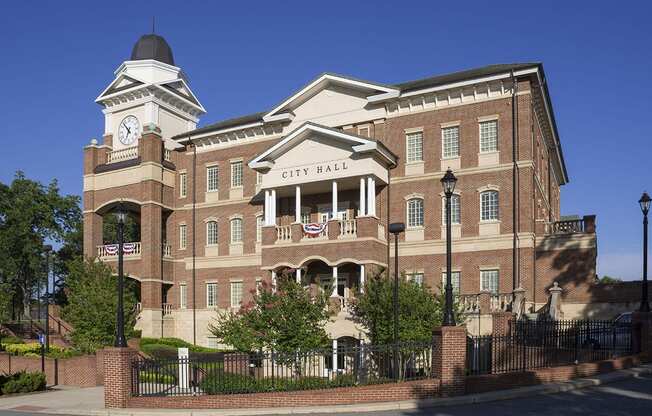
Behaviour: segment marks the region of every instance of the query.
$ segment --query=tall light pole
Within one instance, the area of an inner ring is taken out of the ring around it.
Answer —
[[[116,214],[117,219],[118,255],[118,281],[117,286],[118,294],[116,325],[116,337],[114,345],[116,347],[127,347],[127,345],[124,333],[124,286],[123,263],[124,226],[126,218],[126,213],[122,202],[120,202],[118,206],[118,210]]]
[[[394,344],[395,348],[394,357],[394,375],[398,380],[399,374],[398,352],[399,334],[399,270],[398,247],[399,236],[405,229],[405,223],[391,223],[388,229],[390,233],[394,235],[394,245],[395,243],[394,252],[395,267],[394,274],[393,299],[394,331]]]
[[[639,311],[644,312],[650,312],[650,306],[648,300],[647,257],[648,253],[648,214],[652,198],[645,191],[639,201],[640,206],[643,213],[643,271],[642,294],[641,303]]]
[[[45,245],[44,249],[46,253],[46,287],[45,294],[46,304],[45,327],[45,348],[46,352],[49,352],[50,340],[49,315],[49,298],[50,294],[49,290],[50,280],[50,255],[52,251],[52,245]]]
[[[451,198],[453,194],[457,180],[450,168],[449,168],[441,180],[446,199],[446,274],[445,297],[445,309],[442,324],[444,326],[456,326],[455,319],[452,308],[453,304],[452,271],[451,273],[452,263],[452,249],[451,216]]]

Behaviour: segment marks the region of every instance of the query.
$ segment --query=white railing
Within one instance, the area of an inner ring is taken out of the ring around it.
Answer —
[[[472,294],[470,295],[459,295],[458,300],[460,306],[465,313],[473,312],[477,312],[480,308],[479,301],[479,294]]]
[[[170,244],[164,243],[163,248],[163,256],[166,257],[172,257],[172,247]]]
[[[107,244],[103,245],[97,246],[97,255],[99,258],[114,257],[118,257],[118,244]],[[124,257],[128,257],[139,256],[141,253],[141,242],[132,242],[128,243],[123,243],[123,253]]]
[[[169,149],[164,149],[164,160],[167,161],[171,161],[172,153],[173,152]]]
[[[136,315],[140,314],[140,313],[142,310],[142,304],[141,302],[137,302],[135,305],[135,309]]]
[[[162,311],[163,317],[172,313],[172,306],[174,305],[165,303],[163,304],[162,305]]]
[[[277,242],[289,242],[293,239],[292,238],[291,226],[287,225],[285,226],[278,226],[276,227],[277,233]]]
[[[512,293],[506,293],[502,294],[492,294],[490,300],[490,309],[492,312],[503,311],[507,311],[511,305],[513,297]]]
[[[134,159],[138,157],[138,146],[130,147],[118,150],[107,152],[107,163],[113,163],[127,160]]]
[[[340,220],[340,238],[355,238],[357,234],[357,221],[354,219],[350,220]]]

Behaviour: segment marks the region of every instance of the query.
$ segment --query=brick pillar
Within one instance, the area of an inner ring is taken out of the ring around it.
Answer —
[[[515,316],[512,312],[493,312],[492,315],[492,324],[493,330],[492,334],[495,336],[503,336],[510,335],[511,331],[511,326]]]
[[[478,306],[481,314],[489,314],[491,311],[491,292],[490,292],[486,290],[482,290],[478,296]]]
[[[94,212],[87,212],[83,214],[83,247],[84,257],[95,257],[97,254],[97,246],[102,244],[103,218],[102,216]]]
[[[162,163],[164,150],[163,142],[160,129],[155,124],[151,123],[143,127],[143,133],[138,145],[139,147],[139,156],[142,162],[151,162]]]
[[[104,396],[105,408],[124,408],[128,407],[128,400],[131,395],[131,385],[132,379],[131,362],[136,353],[132,348],[119,348],[111,347],[103,349]]]
[[[444,397],[459,395],[464,394],[465,386],[466,346],[466,328],[461,326],[436,328],[433,332],[432,376],[440,380],[440,394]]]
[[[292,224],[291,225],[291,232],[292,242],[295,243],[300,242],[303,236],[303,225],[300,223],[294,223]]]
[[[645,355],[649,358],[652,358],[652,312],[634,312],[632,315],[632,346],[634,352],[639,352]]]
[[[340,234],[340,223],[337,219],[332,219],[328,221],[328,239],[331,240],[337,240]]]

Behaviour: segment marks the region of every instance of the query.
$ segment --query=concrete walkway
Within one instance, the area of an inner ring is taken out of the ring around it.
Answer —
[[[277,415],[323,413],[349,413],[379,411],[390,411],[424,409],[439,407],[488,402],[564,392],[611,383],[633,377],[652,374],[652,363],[635,368],[616,371],[591,378],[576,379],[570,382],[547,384],[493,392],[448,398],[367,404],[346,405],[327,407],[300,407],[249,409],[204,410],[150,409],[105,409],[103,405],[103,387],[83,388],[61,388],[47,392],[13,397],[0,398],[0,410],[35,413],[72,415],[135,416],[171,415],[188,416],[236,416],[273,414]]]

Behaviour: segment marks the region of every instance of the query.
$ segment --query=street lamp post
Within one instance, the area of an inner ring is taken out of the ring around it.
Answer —
[[[451,198],[453,194],[457,180],[450,168],[449,168],[441,180],[446,199],[446,274],[445,297],[445,309],[442,324],[444,326],[456,326],[455,319],[452,308],[453,304],[453,299],[452,276],[451,270],[452,266],[452,257],[451,255],[452,249],[451,216]]]
[[[394,344],[395,348],[394,355],[394,375],[397,380],[399,376],[398,366],[399,368],[398,355],[399,331],[399,271],[398,248],[398,244],[399,234],[405,231],[405,223],[393,223],[389,225],[389,232],[394,235],[394,257],[395,261],[394,280],[393,293],[394,337]]]
[[[44,249],[46,253],[46,282],[45,297],[46,301],[45,330],[45,351],[49,353],[50,339],[49,315],[50,291],[49,293],[50,279],[50,255],[52,251],[52,245],[45,245]]]
[[[116,216],[118,221],[117,225],[118,243],[118,281],[117,286],[118,294],[116,325],[116,337],[114,347],[127,347],[127,345],[124,333],[124,309],[123,305],[124,299],[123,253],[124,235],[124,225],[126,218],[126,214],[122,202],[120,202]]]
[[[643,213],[643,271],[642,294],[641,303],[639,311],[644,312],[650,312],[650,306],[648,300],[647,257],[648,253],[648,214],[652,198],[645,191],[639,201],[640,206]]]

